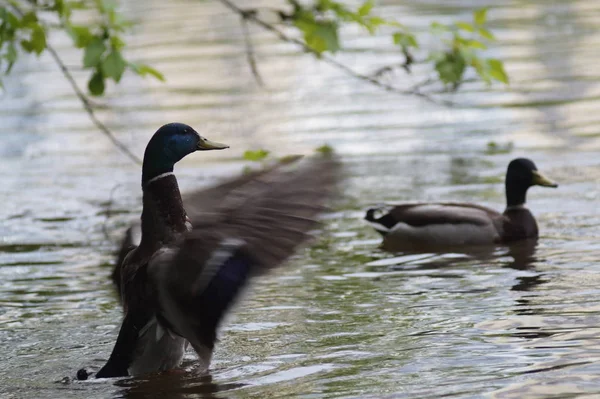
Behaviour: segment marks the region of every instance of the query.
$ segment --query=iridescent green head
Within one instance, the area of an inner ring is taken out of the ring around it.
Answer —
[[[516,206],[525,204],[526,198],[526,193],[529,188],[536,185],[546,187],[551,187],[555,188],[559,186],[539,172],[534,162],[526,158],[518,158],[511,161],[508,166],[506,176],[505,185],[507,201],[507,206]]]
[[[142,172],[142,186],[144,186],[153,179],[163,174],[172,172],[175,164],[187,155],[197,151],[228,149],[229,145],[213,142],[201,136],[192,128],[186,124],[178,123],[170,123],[161,127],[153,136],[150,140],[146,148],[144,156]]]

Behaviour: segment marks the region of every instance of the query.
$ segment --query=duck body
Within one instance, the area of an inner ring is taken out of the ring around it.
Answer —
[[[530,238],[537,238],[539,233],[537,223],[533,215],[525,205],[526,190],[533,185],[556,187],[556,184],[542,176],[530,160],[520,158],[512,161],[507,171],[506,186],[507,206],[503,214],[490,208],[470,203],[423,203],[386,205],[368,210],[364,219],[383,236],[383,248],[398,251],[423,251],[450,248],[473,247],[484,245],[503,244]]]
[[[163,251],[175,245],[183,234],[191,230],[191,225],[183,207],[177,181],[174,175],[170,174],[144,185],[141,241],[139,246],[133,248],[124,256],[119,273],[123,307],[126,314],[123,326],[128,333],[123,336],[126,340],[117,341],[121,353],[129,353],[127,359],[120,355],[112,358],[97,374],[98,378],[106,377],[143,374],[149,371],[164,371],[176,367],[182,360],[188,343],[180,336],[173,335],[164,322],[160,323],[157,317],[160,305],[157,300],[156,285],[149,281],[148,268],[150,261]],[[137,336],[130,333],[137,330]]]
[[[276,168],[236,179],[216,188],[193,193],[187,198],[192,217],[186,213],[173,170],[173,164],[188,154],[198,150],[222,149],[228,146],[206,140],[186,124],[168,124],[157,130],[146,149],[142,174],[143,208],[141,219],[141,240],[136,247],[133,227],[127,232],[120,254],[122,261],[113,275],[119,278],[124,317],[115,345],[108,361],[97,374],[97,378],[129,376],[169,370],[179,366],[188,347],[192,346],[199,358],[200,370],[205,371],[209,367],[220,322],[252,277],[262,274],[282,264],[308,236],[308,232],[317,225],[316,217],[324,208],[324,201],[330,196],[337,177],[335,161],[312,162],[302,167],[284,171]]]
[[[487,245],[507,243],[527,238],[538,237],[538,228],[535,219],[529,210],[524,207],[517,209],[508,209],[503,213],[479,205],[466,203],[421,203],[417,204],[405,204],[369,209],[365,218],[384,238],[384,242],[393,247],[390,242],[402,243],[405,247],[414,249],[421,248],[426,249],[434,245],[438,247],[453,247]],[[382,213],[381,217],[376,217],[376,213]]]

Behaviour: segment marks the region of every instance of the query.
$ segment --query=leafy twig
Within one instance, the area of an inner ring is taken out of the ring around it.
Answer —
[[[49,42],[45,41],[44,44],[53,59],[58,66],[65,77],[69,82],[74,92],[82,104],[89,117],[99,130],[103,132],[108,137],[110,141],[135,163],[142,164],[141,159],[131,152],[127,146],[116,138],[112,131],[102,122],[97,117],[94,110],[94,105],[78,85],[73,76],[70,70],[54,48]],[[12,2],[11,3],[12,8],[22,17],[25,13],[18,7],[16,3]]]
[[[92,103],[78,85],[71,73],[69,69],[65,64],[53,46],[47,43],[47,49],[65,77],[69,82],[73,90],[80,101],[91,120],[102,133],[106,135],[111,142],[118,148],[129,158],[134,162],[138,164],[142,164],[142,160],[133,153],[125,144],[118,140],[110,129],[101,121],[96,116]]]
[[[282,41],[294,44],[302,48],[303,51],[314,55],[323,61],[331,65],[356,79],[372,84],[386,91],[404,95],[414,95],[433,103],[448,106],[456,106],[454,102],[446,100],[435,98],[425,93],[419,91],[420,84],[408,89],[401,89],[381,81],[376,78],[355,71],[343,63],[327,55],[318,52],[299,39],[290,37],[275,26],[259,18],[255,12],[250,12],[239,7],[230,0],[218,0],[225,6],[239,15],[243,20],[251,22],[274,34]]]

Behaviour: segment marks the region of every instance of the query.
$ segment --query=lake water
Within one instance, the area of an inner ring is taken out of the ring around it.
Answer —
[[[443,22],[469,18],[473,6],[491,5],[491,26],[500,41],[489,53],[504,60],[513,83],[507,88],[467,84],[452,99],[463,106],[450,108],[385,92],[350,77],[253,27],[253,38],[265,87],[257,86],[248,67],[238,19],[215,1],[129,0],[123,10],[138,21],[129,58],[143,59],[166,74],[165,84],[126,75],[120,86],[111,85],[99,117],[140,157],[150,136],[161,124],[172,121],[187,122],[207,137],[232,145],[229,151],[192,155],[176,168],[182,191],[190,191],[242,172],[244,150],[266,148],[278,156],[306,152],[328,142],[342,157],[347,173],[343,200],[327,215],[323,236],[279,272],[255,282],[223,326],[210,377],[195,377],[191,352],[181,372],[144,378],[63,384],[55,382],[83,367],[98,368],[110,354],[122,316],[110,279],[114,247],[126,225],[140,215],[140,170],[94,128],[55,65],[46,57],[22,62],[6,82],[7,91],[0,99],[0,203],[0,396],[4,398],[267,398],[476,398],[536,398],[595,397],[600,394],[600,245],[598,240],[600,181],[600,3],[590,0],[483,1],[453,0],[378,1],[377,12],[424,32],[432,20]],[[542,171],[560,183],[559,189],[532,188],[527,199],[540,224],[541,237],[537,248],[500,248],[486,257],[388,254],[378,250],[379,236],[362,222],[363,210],[373,202],[409,200],[475,201],[501,210],[504,206],[503,178],[507,162],[518,156],[531,157]],[[387,37],[370,37],[350,28],[343,35],[348,52],[337,58],[363,73],[402,59]],[[82,53],[70,49],[67,39],[58,35],[51,38],[69,65],[78,65]],[[397,84],[410,84],[424,78],[425,68],[417,65],[414,76],[396,75]],[[509,153],[489,153],[488,142],[515,146]],[[83,85],[88,72],[76,72]],[[106,221],[107,204],[111,202],[111,217]]]

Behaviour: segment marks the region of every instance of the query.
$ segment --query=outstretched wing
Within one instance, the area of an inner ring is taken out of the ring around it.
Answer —
[[[223,182],[215,186],[183,195],[184,206],[190,219],[197,219],[198,215],[215,212],[216,208],[220,206],[223,200],[230,192],[243,186],[265,174],[272,173],[279,168],[286,166],[299,160],[302,156],[290,156],[276,162],[262,169],[250,172]],[[138,246],[141,238],[141,228],[138,220],[128,228],[121,242],[116,258],[116,262],[111,277],[116,287],[119,298],[121,295],[121,265],[126,255],[133,249]]]
[[[264,175],[270,174],[280,169],[296,162],[303,157],[296,155],[286,157],[260,169],[247,172],[242,175],[221,182],[214,186],[184,194],[182,196],[185,209],[188,216],[193,221],[202,218],[202,214],[215,212],[222,205],[222,201],[233,191],[242,187]]]
[[[141,239],[141,227],[139,223],[133,223],[126,231],[122,239],[117,255],[115,266],[111,275],[111,278],[116,287],[120,300],[121,298],[121,266],[126,256],[134,249],[138,246]]]
[[[300,164],[298,168],[277,168],[249,179],[246,183],[230,191],[213,211],[194,213],[193,228],[178,245],[176,251],[170,251],[152,260],[148,269],[158,289],[158,297],[161,310],[160,317],[178,334],[189,340],[203,360],[208,361],[215,340],[216,330],[222,318],[251,276],[259,274],[282,264],[309,236],[309,232],[318,225],[317,217],[325,208],[325,203],[333,194],[339,175],[339,163],[332,159],[322,159]]]

